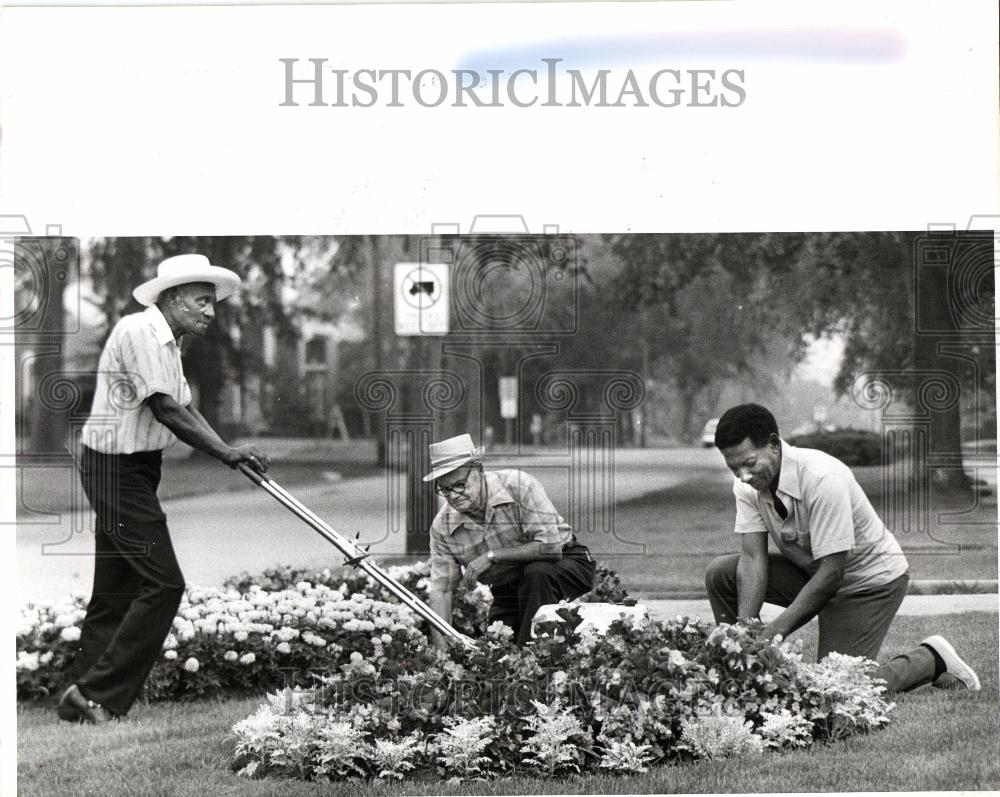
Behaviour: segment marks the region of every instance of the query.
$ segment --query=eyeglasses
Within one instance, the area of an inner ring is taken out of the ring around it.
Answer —
[[[449,494],[462,495],[466,495],[469,485],[469,478],[471,475],[471,470],[463,479],[447,485],[436,483],[433,490],[439,495],[446,498]]]
[[[461,481],[448,485],[444,485],[436,484],[434,488],[434,492],[443,497],[447,497],[449,494],[464,495],[468,488],[468,483],[465,481]]]

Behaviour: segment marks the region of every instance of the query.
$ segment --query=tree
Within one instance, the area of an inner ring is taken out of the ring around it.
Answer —
[[[680,408],[680,434],[686,438],[694,437],[712,406],[721,384],[738,380],[766,384],[771,375],[758,367],[763,356],[778,346],[791,348],[796,334],[778,323],[788,293],[777,286],[793,269],[804,239],[801,235],[687,234],[683,235],[616,235],[607,237],[622,265],[613,282],[617,307],[638,312],[638,346],[646,353],[656,373],[678,393]]]
[[[868,371],[896,372],[896,390],[928,415],[930,453],[961,458],[961,414],[963,405],[957,390],[995,392],[995,351],[992,343],[995,299],[993,233],[963,233],[944,235],[897,232],[867,232],[863,233],[823,233],[810,236],[798,262],[794,305],[802,310],[798,318],[814,334],[840,334],[847,340],[845,354],[835,387],[845,393]],[[960,467],[938,469],[933,475],[939,484],[967,490],[969,481]]]
[[[239,384],[245,391],[247,384],[266,384],[273,377],[264,357],[264,329],[270,329],[278,339],[295,340],[300,309],[293,300],[312,291],[316,273],[329,277],[339,268],[333,262],[335,251],[328,246],[330,239],[305,236],[184,236],[168,238],[96,238],[90,245],[91,280],[97,293],[102,296],[108,332],[123,314],[141,309],[131,296],[134,286],[154,276],[158,261],[177,254],[198,253],[206,255],[212,263],[234,270],[244,281],[238,294],[216,307],[216,320],[204,338],[184,342],[185,375],[198,392],[199,410],[213,426],[220,427],[220,391],[228,384]],[[274,380],[279,390],[297,388],[296,380]],[[329,302],[322,311],[333,316],[343,311],[343,307]]]

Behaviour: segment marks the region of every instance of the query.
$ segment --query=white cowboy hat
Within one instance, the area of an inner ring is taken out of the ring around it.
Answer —
[[[434,481],[438,478],[459,468],[466,463],[476,459],[483,455],[484,447],[474,447],[470,434],[464,434],[439,442],[429,444],[432,471],[423,477],[424,482]]]
[[[158,265],[156,277],[134,288],[133,295],[140,304],[147,306],[153,305],[165,289],[183,284],[204,282],[214,284],[216,292],[216,300],[222,300],[236,291],[242,281],[234,271],[211,265],[207,257],[199,254],[186,254],[167,258]]]

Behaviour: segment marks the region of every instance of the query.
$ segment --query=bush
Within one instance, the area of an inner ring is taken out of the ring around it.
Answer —
[[[793,446],[820,450],[835,457],[849,467],[882,465],[883,442],[882,437],[876,433],[860,430],[844,429],[830,432],[824,431],[792,436],[786,441]]]
[[[311,686],[315,676],[351,664],[354,658],[390,654],[402,662],[416,655],[429,630],[425,621],[362,571],[344,567],[314,571],[281,566],[256,575],[243,574],[228,579],[222,588],[188,587],[163,648],[163,657],[155,664],[144,688],[143,698],[155,701],[196,699],[227,692],[259,692],[291,685]],[[86,596],[77,594],[56,603],[23,608],[16,636],[18,699],[48,698],[69,684],[86,607]],[[452,625],[467,636],[479,637],[485,632],[491,599],[488,588],[482,585],[467,593],[460,587],[453,603]],[[426,603],[430,562],[424,561],[412,565],[387,567],[388,574]],[[627,596],[617,575],[603,564],[599,565],[592,600],[618,603]]]
[[[319,780],[357,776],[399,779],[424,773],[461,780],[523,774],[559,777],[574,771],[644,772],[647,764],[754,755],[796,748],[877,729],[889,722],[883,686],[869,677],[873,662],[834,655],[819,664],[805,664],[797,646],[758,638],[759,623],[751,627],[708,624],[686,618],[638,624],[616,621],[604,636],[575,633],[579,618],[570,606],[544,636],[516,649],[508,628],[495,623],[474,650],[454,645],[445,653],[423,646],[405,663],[384,654],[356,661],[325,678],[316,691],[271,695],[255,715],[237,724],[233,769],[253,777],[269,775]],[[342,740],[351,734],[350,759],[334,777],[324,765],[321,741],[332,736]],[[313,729],[305,740],[301,729]]]

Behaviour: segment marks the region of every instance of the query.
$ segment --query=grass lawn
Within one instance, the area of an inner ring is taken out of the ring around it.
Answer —
[[[704,593],[703,577],[708,564],[716,555],[737,552],[739,548],[733,525],[735,511],[729,479],[704,480],[696,491],[684,484],[621,503],[614,507],[615,536],[645,546],[641,553],[617,556],[614,552],[629,549],[616,542],[610,548],[606,540],[584,538],[584,542],[619,573],[630,594],[652,597],[691,592]],[[910,579],[997,579],[997,507],[995,495],[979,501],[967,494],[931,494],[930,499],[930,519],[927,533],[895,531],[910,563]],[[881,512],[883,487],[880,468],[859,468],[854,471],[877,511]]]
[[[784,755],[768,755],[749,763],[745,759],[653,768],[648,773],[625,777],[589,776],[545,781],[526,777],[454,786],[441,782],[318,784],[278,780],[246,781],[231,774],[228,766],[233,743],[229,727],[255,710],[258,699],[189,704],[138,705],[126,721],[99,729],[59,723],[51,706],[21,705],[18,712],[18,793],[25,795],[274,795],[325,795],[524,794],[705,793],[819,791],[975,790],[1000,788],[1000,755],[998,751],[998,631],[996,614],[974,613],[960,615],[897,618],[883,649],[884,657],[905,649],[927,635],[942,631],[977,670],[984,685],[980,693],[944,692],[928,688],[898,697],[890,727],[872,735]]]

